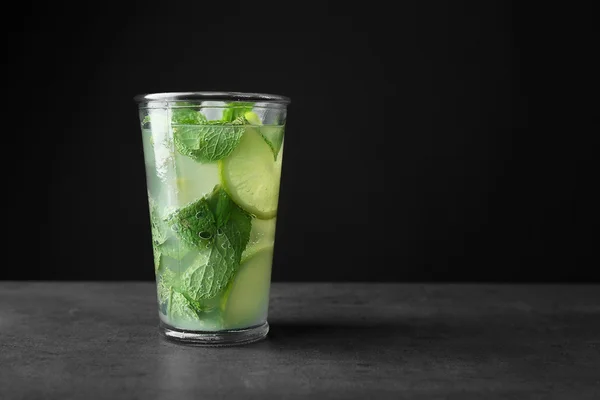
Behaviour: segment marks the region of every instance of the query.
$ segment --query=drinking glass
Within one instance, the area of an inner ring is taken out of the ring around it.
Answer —
[[[135,97],[139,111],[146,176],[153,255],[161,333],[172,340],[202,345],[228,345],[250,343],[266,337],[269,327],[267,320],[272,265],[287,109],[290,99],[284,96],[258,93],[226,92],[179,92],[144,94]]]

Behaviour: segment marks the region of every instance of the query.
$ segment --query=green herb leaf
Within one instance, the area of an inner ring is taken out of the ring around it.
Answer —
[[[175,212],[168,220],[172,227],[178,226],[174,230],[181,241],[195,248],[200,253],[192,264],[182,275],[180,288],[193,300],[198,301],[214,297],[220,293],[230,281],[239,267],[241,256],[248,242],[251,228],[251,219],[250,215],[237,206],[219,185],[211,194]],[[197,214],[203,218],[196,218]]]
[[[162,257],[160,248],[163,243],[167,240],[166,231],[166,227],[165,222],[160,219],[156,204],[153,199],[153,198],[149,196],[149,206],[152,242],[153,255],[155,270],[156,273],[161,267],[161,257]]]
[[[166,233],[167,228],[164,221],[161,220],[156,203],[152,197],[148,197],[151,228],[151,232],[153,243],[159,245],[165,242],[167,238]]]
[[[236,124],[211,123],[210,125],[189,125],[174,127],[173,132],[174,144],[179,153],[189,157],[200,163],[207,163],[216,161],[226,157],[233,151],[238,144],[241,138],[245,128],[236,120]]]
[[[198,311],[195,308],[192,302],[183,294],[178,292],[171,288],[170,293],[167,309],[167,313],[170,318],[177,320],[195,320],[199,319]]]
[[[198,125],[207,123],[207,118],[199,111],[195,109],[191,108],[173,108],[171,120],[173,125]]]
[[[217,229],[223,227],[228,221],[232,210],[234,205],[233,202],[227,193],[219,187],[218,185],[207,199],[208,206],[214,212],[215,221]]]
[[[176,276],[174,272],[169,269],[165,269],[157,275],[157,290],[158,300],[159,304],[166,304],[170,296],[170,292],[176,284]]]
[[[155,269],[155,273],[160,270],[161,266],[162,254],[158,246],[154,243],[152,243],[153,251],[153,256]]]
[[[187,246],[191,248],[199,249],[216,234],[216,221],[205,197],[178,210],[167,218],[167,222],[171,228],[176,234],[179,240]]]
[[[253,110],[254,103],[248,102],[231,102],[227,103],[227,107],[223,111],[222,117],[222,121],[227,122],[231,122],[241,117],[243,118],[245,113]]]

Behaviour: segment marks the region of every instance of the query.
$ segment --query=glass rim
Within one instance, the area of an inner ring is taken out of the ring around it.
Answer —
[[[141,94],[134,96],[134,101],[140,104],[144,103],[148,104],[153,103],[167,103],[183,101],[195,102],[210,101],[243,102],[256,102],[282,106],[290,105],[291,99],[288,97],[274,94],[264,93],[224,91],[194,91],[190,92],[161,92]]]

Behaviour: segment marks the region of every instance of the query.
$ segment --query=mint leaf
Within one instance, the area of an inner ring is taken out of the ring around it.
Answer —
[[[222,121],[227,122],[231,122],[239,118],[243,118],[246,112],[252,111],[254,103],[248,102],[231,102],[227,103],[227,107],[223,111],[222,117]]]
[[[199,315],[192,302],[183,294],[178,292],[171,288],[168,303],[167,309],[167,313],[170,318],[177,320],[194,320],[199,319]]]
[[[181,154],[189,157],[200,163],[207,163],[216,161],[226,157],[233,151],[238,144],[241,138],[245,128],[241,125],[240,120],[235,120],[235,124],[228,124],[209,122],[210,125],[188,125],[175,127],[173,136],[176,149]]]
[[[232,210],[234,205],[232,200],[226,192],[219,187],[221,186],[216,186],[213,191],[207,199],[207,201],[209,208],[213,213],[215,218],[215,222],[217,229],[223,227],[228,221]]]
[[[198,249],[206,242],[213,238],[216,232],[216,225],[214,215],[209,207],[208,202],[205,197],[178,210],[167,218],[167,222],[176,234],[180,241],[189,247]]]
[[[166,233],[166,226],[164,222],[160,219],[156,204],[152,197],[148,197],[149,201],[149,208],[151,229],[152,243],[154,264],[155,268],[155,272],[159,270],[161,266],[161,253],[160,246],[167,240]]]
[[[217,231],[217,240],[223,235],[231,244],[235,252],[233,260],[235,264],[240,264],[241,256],[247,245],[249,240],[251,228],[251,223],[252,219],[250,215],[239,207],[230,199],[231,208],[227,222],[220,227]]]
[[[284,127],[282,126],[264,125],[259,128],[259,132],[260,134],[269,146],[273,152],[275,160],[276,160],[281,149],[283,143],[284,133]]]
[[[209,254],[208,260],[203,256],[199,257],[185,272],[182,277],[182,289],[188,293],[193,298],[198,300],[211,298],[215,296],[220,292],[218,283],[226,279],[232,271],[229,264],[217,264],[210,258],[212,253],[212,245]]]
[[[222,232],[218,233],[211,246],[209,251],[208,260],[203,256],[199,257],[186,271],[182,277],[182,288],[194,299],[199,300],[212,298],[219,294],[227,285],[237,270],[240,263],[241,255],[240,248],[245,249],[244,240],[243,229],[240,224],[236,223],[228,224],[222,228]],[[242,225],[245,220],[241,219]],[[245,241],[247,244],[247,236]]]
[[[166,304],[170,296],[170,292],[176,284],[176,276],[174,272],[169,269],[164,269],[157,277],[157,290],[158,300],[159,304]]]
[[[173,318],[181,320],[197,320],[202,312],[209,311],[209,309],[203,307],[197,302],[191,299],[178,288],[177,276],[171,269],[165,269],[157,278],[157,296],[160,307],[164,307],[164,313]]]
[[[231,280],[239,266],[242,254],[248,242],[251,228],[251,219],[250,215],[237,206],[219,185],[211,194],[175,212],[168,220],[172,227],[179,227],[174,229],[180,240],[195,248],[199,252],[198,256],[183,274],[180,287],[192,300],[197,301],[212,298],[219,294]],[[197,218],[196,214],[203,218]]]
[[[173,125],[198,125],[207,123],[207,118],[199,111],[192,108],[173,108],[171,120]]]
[[[158,247],[155,243],[152,243],[153,251],[153,256],[155,269],[155,273],[160,270],[161,266],[162,253]]]
[[[148,196],[150,218],[151,228],[151,232],[153,243],[160,245],[166,241],[166,226],[164,222],[160,218],[157,206],[153,198]]]

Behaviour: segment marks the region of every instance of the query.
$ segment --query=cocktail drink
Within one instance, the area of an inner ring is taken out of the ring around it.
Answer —
[[[264,338],[268,331],[267,315],[282,162],[286,111],[289,99],[283,96],[229,92],[188,92],[141,95],[136,97],[139,106],[146,175],[152,243],[161,332],[169,338],[199,344],[225,345],[251,342]]]

